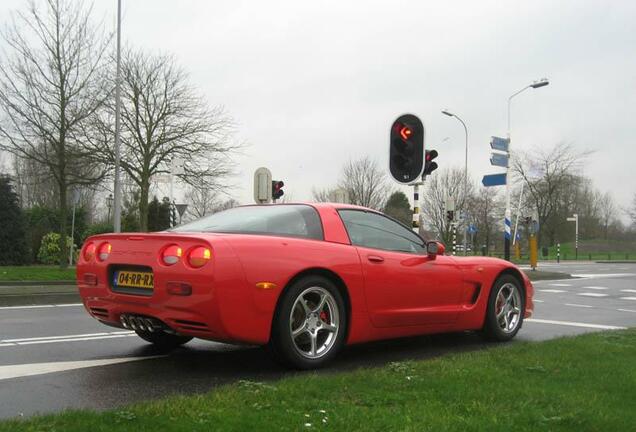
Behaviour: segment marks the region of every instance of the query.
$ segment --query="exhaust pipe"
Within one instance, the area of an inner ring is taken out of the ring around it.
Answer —
[[[147,331],[152,332],[154,332],[155,328],[155,326],[153,320],[149,318],[144,319]]]
[[[121,315],[120,317],[120,321],[124,328],[129,329],[131,328],[126,315]]]

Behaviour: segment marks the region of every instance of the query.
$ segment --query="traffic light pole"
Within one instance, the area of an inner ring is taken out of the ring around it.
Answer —
[[[414,189],[413,194],[413,214],[412,227],[415,232],[419,234],[420,220],[419,192],[420,187],[424,182],[418,182],[413,185]]]

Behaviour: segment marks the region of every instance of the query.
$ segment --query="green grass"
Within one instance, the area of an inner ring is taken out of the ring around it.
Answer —
[[[537,343],[521,343],[474,352],[451,355],[431,360],[393,363],[381,368],[361,369],[351,372],[308,373],[269,383],[243,381],[217,389],[205,395],[175,397],[105,412],[71,411],[56,415],[1,422],[0,432],[47,431],[225,431],[229,430],[266,431],[332,430],[349,431],[596,431],[633,431],[636,427],[636,328],[624,331],[598,333]]]
[[[75,268],[61,269],[56,266],[0,266],[0,281],[36,281],[75,280]]]

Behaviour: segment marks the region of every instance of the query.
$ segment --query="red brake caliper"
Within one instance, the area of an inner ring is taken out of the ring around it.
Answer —
[[[325,311],[321,311],[320,314],[320,318],[323,322],[327,322],[328,317],[326,312]]]

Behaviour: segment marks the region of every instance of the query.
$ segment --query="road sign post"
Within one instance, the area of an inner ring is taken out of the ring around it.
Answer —
[[[506,177],[507,177],[505,173],[500,173],[502,174],[495,174],[487,175],[483,176],[482,181],[483,186],[485,187],[489,187],[505,185],[506,183]]]
[[[573,214],[573,217],[568,217],[566,220],[570,222],[575,222],[575,260],[578,260],[578,240],[579,236],[578,223],[578,214],[574,213],[576,214]]]

